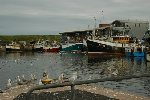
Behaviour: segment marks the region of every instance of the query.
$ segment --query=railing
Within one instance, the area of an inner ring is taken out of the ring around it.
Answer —
[[[51,84],[43,85],[36,86],[32,88],[28,91],[26,96],[26,100],[30,100],[30,95],[33,91],[38,90],[45,89],[54,88],[67,86],[71,86],[72,100],[75,100],[74,87],[76,85],[88,84],[101,82],[110,81],[118,81],[116,82],[121,81],[127,79],[137,78],[146,77],[150,77],[150,74],[145,74],[143,75],[137,75],[139,76],[136,75],[120,77],[116,76],[118,77],[112,77],[100,79],[87,80],[83,81],[77,81],[69,82],[59,83],[55,83]]]

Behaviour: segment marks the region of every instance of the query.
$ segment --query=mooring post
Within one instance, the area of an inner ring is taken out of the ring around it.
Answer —
[[[72,84],[71,87],[71,96],[72,100],[75,100],[75,91],[74,86],[76,85]]]

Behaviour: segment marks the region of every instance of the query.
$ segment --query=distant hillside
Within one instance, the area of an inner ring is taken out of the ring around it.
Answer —
[[[7,35],[0,35],[0,40],[5,41],[9,41],[7,42],[11,41],[15,41],[13,40],[18,41],[25,41],[30,42],[34,40],[34,41],[38,41],[39,39],[42,40],[40,39],[49,40],[55,40],[59,42],[60,40],[60,35],[9,35],[11,36]]]

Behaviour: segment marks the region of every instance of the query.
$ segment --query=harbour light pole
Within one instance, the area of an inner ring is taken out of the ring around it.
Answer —
[[[93,17],[95,22],[94,28],[96,28],[96,17],[95,16]]]
[[[99,12],[102,14],[102,17],[100,17],[100,23],[104,22],[104,14],[103,13],[104,11],[103,10]]]

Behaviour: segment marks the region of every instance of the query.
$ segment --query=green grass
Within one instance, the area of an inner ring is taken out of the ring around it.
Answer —
[[[40,39],[54,41],[55,40],[59,42],[60,40],[60,35],[0,35],[0,40],[5,41],[9,41],[7,42],[14,41],[25,41],[30,42],[34,40],[34,41],[38,41],[39,39],[42,40]]]

